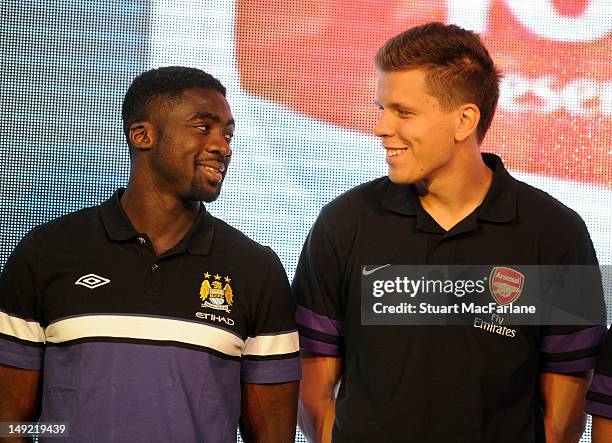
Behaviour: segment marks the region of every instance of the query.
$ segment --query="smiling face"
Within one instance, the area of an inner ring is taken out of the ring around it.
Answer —
[[[445,110],[436,98],[429,93],[426,84],[424,69],[386,72],[378,71],[376,90],[376,103],[382,111],[374,133],[382,139],[382,144],[386,151],[386,161],[388,165],[388,174],[391,181],[398,184],[411,184],[421,180],[432,180],[450,169],[456,152],[455,143],[455,135],[458,115],[456,110]]]
[[[170,191],[176,195],[183,202],[198,201],[212,202],[218,197],[230,160],[231,151],[230,144],[234,130],[234,122],[229,105],[224,96],[218,91],[211,89],[194,88],[184,91],[179,103],[167,105],[169,109],[161,123],[157,124],[158,140],[151,149],[149,164],[155,183],[166,192]]]

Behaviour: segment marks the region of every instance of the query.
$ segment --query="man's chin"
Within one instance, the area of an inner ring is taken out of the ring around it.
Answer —
[[[406,174],[401,174],[391,170],[388,171],[388,176],[391,182],[398,185],[409,185],[413,184],[419,180],[419,178]]]
[[[221,187],[219,185],[219,188],[215,191],[209,191],[201,193],[200,196],[202,198],[198,199],[206,203],[211,203],[215,201],[219,196],[221,191]]]
[[[201,198],[199,198],[199,201],[202,201],[206,203],[211,203],[215,201],[219,197],[219,193],[215,193],[217,194],[206,194],[201,196]]]
[[[213,185],[208,187],[203,187],[193,186],[192,191],[190,196],[190,200],[197,201],[202,201],[206,203],[211,203],[215,201],[219,196],[221,191],[221,187],[222,183],[218,183],[217,185]]]

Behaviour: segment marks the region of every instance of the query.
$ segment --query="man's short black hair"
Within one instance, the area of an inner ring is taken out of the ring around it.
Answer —
[[[161,122],[168,104],[179,102],[184,91],[194,88],[212,89],[226,96],[226,89],[215,77],[199,69],[179,66],[170,66],[149,70],[139,75],[133,80],[124,98],[122,109],[122,116],[124,133],[128,136],[130,127],[134,122],[143,120]]]

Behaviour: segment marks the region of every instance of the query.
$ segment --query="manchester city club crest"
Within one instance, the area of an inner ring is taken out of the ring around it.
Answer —
[[[229,276],[222,277],[218,274],[212,275],[206,272],[200,288],[200,298],[202,301],[202,307],[225,311],[229,314],[230,308],[233,304],[233,291],[230,285],[231,279]]]
[[[489,289],[495,301],[500,305],[506,305],[514,302],[520,297],[523,287],[525,278],[523,274],[509,267],[494,267],[491,272],[489,282]]]

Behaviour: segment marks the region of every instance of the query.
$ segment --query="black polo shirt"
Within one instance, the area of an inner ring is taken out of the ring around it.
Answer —
[[[119,191],[101,206],[80,210],[36,228],[22,240],[9,259],[0,278],[0,363],[44,372],[42,421],[64,421],[70,424],[70,441],[187,441],[234,442],[240,413],[241,383],[275,383],[299,380],[298,336],[295,329],[293,301],[284,269],[273,251],[253,241],[202,209],[190,231],[175,247],[157,257],[146,234],[135,231],[122,210]]]
[[[359,186],[345,193],[323,208],[304,245],[293,284],[298,304],[297,317],[301,348],[319,354],[344,357],[344,372],[337,399],[333,439],[337,442],[417,441],[422,442],[527,442],[542,438],[542,421],[538,382],[540,371],[573,372],[592,368],[603,333],[602,327],[517,327],[516,336],[510,337],[474,327],[361,326],[360,321],[360,280],[362,266],[385,263],[398,265],[483,264],[518,265],[597,264],[596,256],[585,225],[578,215],[545,193],[510,177],[498,156],[483,154],[484,161],[494,172],[492,184],[482,204],[471,214],[447,232],[423,209],[412,186],[397,186],[384,177]]]

